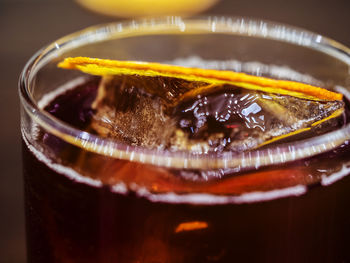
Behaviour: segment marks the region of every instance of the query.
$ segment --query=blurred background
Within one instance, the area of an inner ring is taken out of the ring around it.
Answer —
[[[197,13],[204,15],[224,15],[245,16],[265,19],[290,24],[316,32],[334,39],[350,47],[350,0],[306,0],[300,1],[276,0],[133,0],[0,0],[0,69],[1,83],[0,94],[1,116],[0,157],[2,169],[0,187],[0,263],[17,263],[25,262],[25,242],[23,186],[21,174],[21,158],[19,120],[19,102],[17,92],[17,83],[20,72],[26,62],[38,49],[62,36],[95,24],[124,20],[139,16],[169,14],[183,14],[190,15]]]

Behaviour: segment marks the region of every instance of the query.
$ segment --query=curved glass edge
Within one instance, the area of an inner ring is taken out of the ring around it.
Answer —
[[[19,80],[19,90],[21,102],[25,110],[34,121],[51,133],[70,143],[95,153],[116,158],[172,168],[197,169],[204,170],[226,168],[257,168],[262,166],[273,165],[289,162],[323,153],[338,147],[350,139],[350,124],[340,129],[323,135],[300,141],[257,150],[249,152],[237,153],[226,152],[221,154],[198,154],[186,152],[173,152],[161,150],[146,149],[141,147],[131,146],[120,143],[85,132],[70,126],[52,116],[38,107],[31,95],[29,89],[32,78],[45,63],[65,51],[81,45],[104,40],[129,36],[145,35],[153,32],[158,34],[165,33],[193,34],[198,33],[218,33],[237,34],[246,36],[268,38],[308,47],[330,55],[350,65],[350,49],[335,41],[308,31],[294,27],[267,21],[238,17],[227,18],[223,17],[215,17],[192,19],[183,19],[179,17],[167,17],[120,23],[113,23],[91,27],[59,39],[36,53],[28,62],[24,68]]]

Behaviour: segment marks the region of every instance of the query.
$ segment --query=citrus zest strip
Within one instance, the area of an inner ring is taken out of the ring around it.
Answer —
[[[262,143],[257,146],[257,148],[267,145],[279,140],[287,138],[291,136],[299,134],[304,132],[307,131],[311,130],[310,126],[305,128],[302,128],[289,133],[278,136],[275,137]]]
[[[340,108],[342,109],[339,109],[333,112],[332,114],[325,118],[320,120],[313,123],[312,124],[311,126],[316,126],[324,122],[333,118],[335,118],[341,115],[342,113],[343,115],[344,109],[345,108]]]
[[[292,81],[271,79],[264,77],[260,77],[232,71],[225,71],[209,69],[191,68],[179,66],[155,63],[128,61],[122,61],[82,57],[68,57],[58,64],[58,67],[68,69],[76,69],[88,74],[104,76],[107,75],[138,75],[154,77],[158,76],[173,77],[191,81],[200,81],[218,85],[227,84],[231,84],[248,89],[259,90],[266,92],[283,94],[303,98],[317,100],[342,100],[342,94],[334,92],[318,87],[302,83]]]

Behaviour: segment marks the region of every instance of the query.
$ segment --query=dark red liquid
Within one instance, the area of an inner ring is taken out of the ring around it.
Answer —
[[[60,163],[65,165],[64,159],[68,157],[92,171],[87,176],[100,179],[104,182],[103,186],[98,187],[76,181],[52,169],[33,154],[24,142],[23,150],[26,203],[28,258],[28,263],[55,262],[70,263],[109,262],[243,262],[350,262],[350,177],[346,176],[342,179],[328,186],[323,186],[319,183],[322,169],[333,167],[338,171],[341,164],[350,161],[350,146],[344,145],[331,152],[312,158],[277,167],[271,167],[230,176],[220,181],[205,183],[185,182],[176,176],[180,172],[127,161],[85,157],[82,162],[78,156],[79,149],[68,145],[56,137],[41,131],[38,140],[43,140],[60,159]],[[111,186],[116,178],[126,178],[132,174],[135,181],[148,180],[144,185],[151,186],[155,192],[180,189],[184,192],[195,188],[197,192],[224,193],[239,194],[254,188],[261,191],[295,186],[299,184],[307,186],[307,193],[297,196],[292,196],[265,201],[239,204],[234,203],[218,204],[178,204],[166,202],[153,202],[134,193],[120,194],[112,191]],[[85,128],[93,112],[90,108],[97,86],[97,81],[91,81],[88,86],[79,87],[58,97],[46,107],[50,113],[67,122],[80,128]],[[151,181],[155,178],[164,181]],[[190,230],[184,226],[193,226]]]

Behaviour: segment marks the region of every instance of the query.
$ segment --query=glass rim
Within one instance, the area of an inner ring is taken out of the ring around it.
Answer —
[[[350,65],[350,49],[333,40],[318,34],[292,26],[264,20],[241,17],[203,17],[195,18],[165,17],[109,23],[90,27],[66,36],[55,41],[40,50],[32,56],[25,66],[19,78],[19,91],[21,103],[24,109],[34,121],[51,133],[69,143],[95,153],[115,158],[172,168],[209,170],[235,168],[247,169],[280,164],[314,156],[336,148],[350,139],[350,124],[331,132],[303,140],[268,147],[240,153],[233,152],[213,153],[200,154],[187,151],[172,151],[146,148],[139,146],[132,146],[80,130],[61,121],[39,107],[31,95],[30,86],[32,78],[45,63],[56,56],[57,54],[81,45],[130,36],[140,36],[152,33],[162,34],[166,33],[170,34],[223,33],[258,38],[265,38],[289,43],[310,48],[336,58]],[[350,97],[350,93],[343,95]]]

